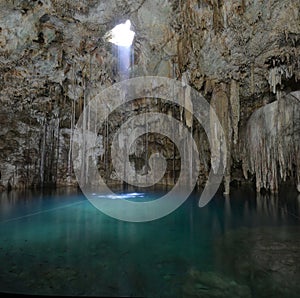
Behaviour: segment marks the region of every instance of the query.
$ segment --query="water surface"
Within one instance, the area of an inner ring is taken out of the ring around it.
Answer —
[[[287,188],[278,196],[257,196],[251,188],[242,188],[234,191],[229,199],[218,194],[205,208],[197,208],[199,193],[194,193],[179,209],[162,219],[147,223],[131,223],[115,220],[105,215],[93,207],[78,190],[66,189],[38,192],[12,192],[0,194],[0,292],[46,295],[136,297],[299,297],[300,263],[300,198],[297,193]],[[129,189],[126,196],[134,200],[150,200],[161,195],[162,191],[138,192]]]

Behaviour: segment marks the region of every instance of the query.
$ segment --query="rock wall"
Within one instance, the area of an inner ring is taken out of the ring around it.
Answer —
[[[300,68],[299,56],[300,20],[300,2],[290,0],[232,0],[228,1],[204,0],[137,0],[115,0],[111,1],[97,0],[72,1],[42,0],[0,0],[0,189],[52,185],[76,185],[72,162],[72,141],[74,128],[83,108],[96,93],[122,79],[118,66],[118,51],[103,36],[116,25],[130,18],[136,35],[132,52],[131,77],[145,75],[164,76],[185,81],[204,95],[215,109],[225,130],[226,140],[229,151],[225,176],[225,192],[229,193],[230,181],[245,179],[251,180],[256,177],[256,187],[277,191],[281,180],[291,179],[295,184],[299,185],[299,122],[295,112],[298,108],[291,92],[299,90]],[[211,163],[210,158],[211,151],[202,129],[188,114],[169,106],[166,102],[151,105],[146,100],[135,103],[135,108],[124,107],[122,113],[114,113],[110,118],[111,125],[101,132],[102,143],[99,165],[100,171],[108,180],[112,179],[113,171],[107,150],[114,132],[125,115],[129,117],[136,109],[160,111],[171,114],[182,120],[192,129],[194,137],[200,148],[201,171],[199,175],[199,185],[206,181]],[[152,135],[149,140],[142,139],[131,157],[138,171],[145,169],[151,149],[163,147],[170,166],[162,183],[173,184],[180,169],[174,146],[162,137]],[[271,122],[276,118],[281,123]],[[264,106],[263,110],[255,111]]]

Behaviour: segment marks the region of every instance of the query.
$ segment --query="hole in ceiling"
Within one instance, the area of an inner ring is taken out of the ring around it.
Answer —
[[[130,20],[127,20],[125,23],[117,25],[117,26],[113,28],[110,32],[110,37],[108,41],[118,46],[126,47],[130,47],[132,45],[134,38],[135,34],[136,33],[129,28],[131,28],[131,24]]]

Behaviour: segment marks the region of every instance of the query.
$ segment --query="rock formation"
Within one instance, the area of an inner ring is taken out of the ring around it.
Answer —
[[[184,81],[203,94],[215,110],[224,129],[228,152],[225,175],[225,192],[229,193],[230,183],[234,180],[255,180],[258,192],[262,188],[276,192],[281,182],[289,180],[300,190],[300,129],[299,108],[300,50],[300,2],[290,0],[231,0],[227,1],[205,0],[137,0],[115,0],[111,1],[97,0],[72,1],[42,0],[0,0],[0,189],[33,187],[51,185],[76,185],[72,162],[72,144],[74,128],[83,109],[95,94],[123,79],[118,70],[118,50],[103,38],[114,26],[129,19],[136,34],[132,51],[131,77],[148,75],[168,77]],[[185,122],[197,142],[202,162],[199,180],[200,185],[205,182],[211,165],[210,156],[211,151],[203,131],[188,113],[163,101],[152,103],[140,99],[110,116],[109,120],[99,133],[99,170],[110,181],[114,175],[108,150],[112,137],[120,122],[134,113],[151,110],[168,113]],[[140,140],[141,146],[135,146],[130,157],[138,171],[146,171],[148,158],[155,145],[157,150],[162,149],[169,163],[163,184],[173,184],[180,170],[178,153],[171,142],[160,136],[151,136]]]

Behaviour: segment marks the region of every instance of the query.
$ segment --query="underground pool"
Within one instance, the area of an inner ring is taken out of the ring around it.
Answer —
[[[300,236],[300,196],[295,192],[287,188],[277,195],[257,195],[253,189],[247,186],[234,190],[229,198],[218,193],[209,204],[202,208],[198,207],[199,192],[194,191],[185,203],[173,213],[161,219],[145,223],[133,223],[116,220],[105,215],[98,210],[76,189],[64,189],[20,192],[14,191],[0,193],[0,292],[27,295],[124,297],[296,297],[300,292]],[[125,192],[116,192],[116,199],[124,199],[138,201],[154,200],[164,193],[164,189],[142,192],[129,189]]]

